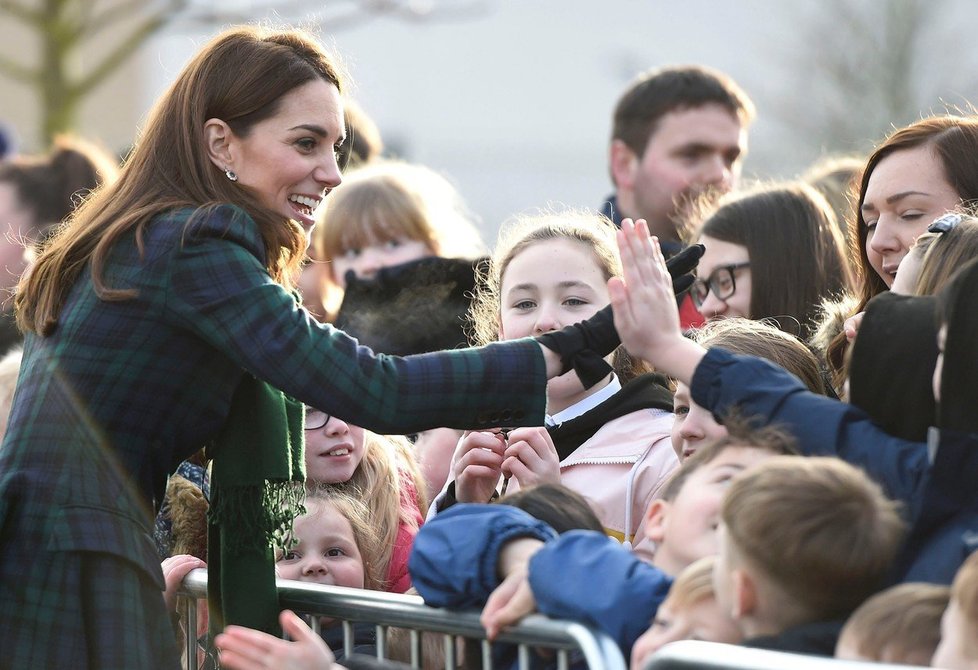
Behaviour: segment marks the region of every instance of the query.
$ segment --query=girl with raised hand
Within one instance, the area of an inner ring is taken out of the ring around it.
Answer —
[[[795,375],[814,393],[826,395],[826,384],[817,359],[807,346],[795,337],[764,322],[735,317],[711,322],[687,335],[705,348],[719,347],[735,353],[759,356],[775,363]],[[680,461],[684,461],[702,445],[727,435],[726,427],[713,414],[697,404],[690,396],[689,386],[677,380],[674,392],[674,421],[671,434],[673,446]]]
[[[589,385],[606,375],[594,364],[619,344],[608,310],[569,330],[480,348],[401,358],[374,354],[341,332],[317,322],[298,304],[292,291],[315,220],[312,212],[342,180],[335,155],[344,138],[342,76],[321,46],[302,31],[236,27],[218,35],[194,57],[155,106],[117,182],[94,192],[65,227],[46,245],[15,295],[18,324],[27,333],[19,383],[0,455],[0,522],[5,540],[0,547],[0,582],[7,588],[0,605],[5,661],[15,667],[178,667],[178,655],[162,596],[160,563],[147,534],[170,471],[206,444],[214,458],[211,485],[212,548],[208,557],[212,628],[235,622],[279,632],[271,543],[290,525],[304,492],[300,454],[303,402],[381,433],[408,433],[435,427],[484,428],[496,425],[539,425],[544,420],[546,379],[580,366]],[[58,619],[56,637],[37,623]]]
[[[544,482],[562,484],[588,497],[608,534],[630,544],[642,525],[646,510],[677,463],[669,441],[672,399],[663,377],[653,374],[634,376],[632,359],[619,355],[618,374],[609,374],[591,388],[584,388],[575,373],[559,377],[549,382],[547,428],[468,432],[461,440],[453,457],[453,485],[440,502],[489,502],[502,480],[509,490]],[[614,246],[614,226],[597,215],[569,211],[520,220],[503,232],[491,259],[488,274],[474,300],[473,320],[476,339],[481,344],[550,332],[589,317],[608,304],[607,280],[620,274],[620,262]],[[502,419],[498,428],[509,428]]]

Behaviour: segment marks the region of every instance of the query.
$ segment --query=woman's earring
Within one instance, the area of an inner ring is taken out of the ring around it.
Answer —
[[[234,182],[238,181],[238,176],[231,169],[226,167],[224,172],[228,180]]]

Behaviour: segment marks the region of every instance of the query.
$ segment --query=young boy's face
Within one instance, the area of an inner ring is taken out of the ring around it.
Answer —
[[[725,449],[712,461],[703,465],[690,475],[674,500],[670,502],[661,524],[659,545],[656,551],[655,564],[665,569],[680,570],[694,561],[718,553],[717,528],[720,522],[720,510],[723,498],[732,479],[737,475],[774,456],[771,451],[750,447],[731,446]]]
[[[969,623],[958,605],[956,599],[952,599],[941,620],[941,639],[931,662],[932,667],[954,670],[968,670],[978,667],[978,656],[969,654],[969,645],[974,645],[973,637],[974,631],[969,631]]]

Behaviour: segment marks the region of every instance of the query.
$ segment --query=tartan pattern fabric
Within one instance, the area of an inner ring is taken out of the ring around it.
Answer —
[[[86,664],[87,650],[106,636],[119,635],[130,659],[153,658],[155,667],[171,667],[157,650],[161,639],[173,640],[168,618],[162,615],[162,573],[149,534],[152,512],[162,499],[167,475],[218,432],[244,370],[300,400],[376,432],[405,433],[438,426],[474,428],[498,425],[541,425],[545,406],[544,362],[537,343],[527,340],[409,358],[376,356],[339,331],[315,322],[264,270],[264,248],[255,223],[240,209],[221,205],[187,225],[193,210],[181,210],[157,217],[145,229],[141,255],[132,236],[117,243],[105,269],[108,286],[138,290],[136,299],[108,302],[97,299],[87,268],[73,287],[54,333],[45,339],[29,334],[6,437],[0,450],[0,629],[3,639],[0,667],[113,667]],[[97,555],[98,566],[125,564],[125,569],[98,568],[86,579],[81,563]],[[97,617],[89,618],[91,600],[100,592]]]

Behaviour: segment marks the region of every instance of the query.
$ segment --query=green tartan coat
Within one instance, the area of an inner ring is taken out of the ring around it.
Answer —
[[[232,395],[245,370],[302,401],[380,433],[407,433],[438,426],[461,428],[542,424],[546,382],[543,356],[532,339],[406,358],[376,355],[341,332],[315,322],[265,270],[264,247],[255,222],[241,210],[227,204],[201,213],[187,208],[156,217],[145,229],[142,256],[132,236],[118,242],[106,266],[106,284],[139,291],[135,299],[108,302],[97,299],[88,270],[77,280],[62,311],[58,327],[48,338],[29,335],[6,435],[0,455],[0,668],[51,667],[175,667],[177,650],[161,596],[162,574],[150,535],[150,522],[169,473],[217,432],[227,416]]]

